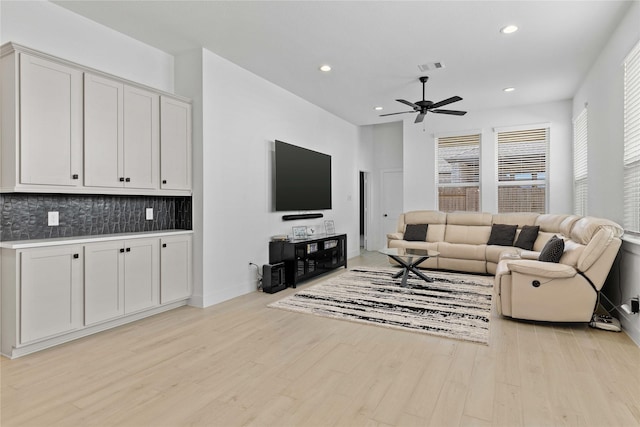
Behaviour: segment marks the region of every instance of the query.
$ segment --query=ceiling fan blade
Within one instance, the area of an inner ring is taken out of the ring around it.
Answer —
[[[425,116],[426,116],[426,112],[422,113],[420,113],[416,118],[414,122],[415,123],[419,123],[423,121]]]
[[[393,115],[409,113],[415,113],[415,111],[405,111],[403,112],[391,113],[383,114],[379,115],[380,117]]]
[[[429,107],[431,109],[438,108],[445,105],[452,103],[457,102],[462,100],[462,98],[458,96],[454,96],[449,98],[433,104]]]
[[[446,110],[438,109],[436,110],[429,110],[433,113],[443,114],[456,115],[461,116],[466,114],[468,112],[464,111],[452,110]]]
[[[419,106],[411,102],[401,99],[396,99],[396,101],[400,102],[413,108],[419,110],[420,108]]]

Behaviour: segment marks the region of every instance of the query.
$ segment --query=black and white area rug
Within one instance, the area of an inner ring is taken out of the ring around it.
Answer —
[[[393,280],[392,276],[398,269],[384,268],[358,267],[270,304],[269,307],[370,324],[475,342],[484,344],[488,344],[492,289],[493,282],[490,277],[482,277],[426,271],[427,275],[435,280],[431,283],[425,282],[411,274],[408,280],[409,287],[405,288],[399,286],[401,278]]]

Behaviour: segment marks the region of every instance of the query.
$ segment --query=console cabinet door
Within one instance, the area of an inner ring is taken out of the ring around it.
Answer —
[[[181,235],[179,236],[162,237],[161,242],[160,256],[161,267],[160,282],[161,280],[160,297],[160,302],[163,304],[187,298],[191,296],[192,288],[192,235]]]
[[[122,241],[94,243],[85,245],[85,279],[84,283],[85,325],[89,325],[111,319],[124,314],[124,269],[123,265],[124,245]]]
[[[60,64],[20,53],[20,183],[56,186],[78,186],[82,184],[82,134],[83,124],[82,107],[83,103],[82,72]]]
[[[159,257],[158,253],[159,241],[156,237],[147,239],[138,239],[130,240],[125,242],[124,266],[125,296],[125,313],[127,314],[155,306],[159,304]]]
[[[20,306],[19,315],[20,323],[19,332],[21,344],[30,342],[72,331],[82,327],[82,304],[83,278],[82,247],[77,245],[44,248],[28,249],[20,251]]]
[[[161,153],[160,157],[161,167],[161,181],[160,185],[162,189],[179,190],[191,190],[192,184],[191,176],[192,172],[191,133],[191,104],[166,97],[161,97]]]
[[[124,110],[123,84],[104,78],[87,73],[84,74],[84,152],[85,186],[96,187],[124,187],[123,153],[124,135],[123,126]]]

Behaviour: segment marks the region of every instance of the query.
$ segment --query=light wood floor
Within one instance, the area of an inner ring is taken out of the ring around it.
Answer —
[[[267,308],[267,304],[295,291],[291,289],[272,295],[256,292],[207,309],[185,307],[16,360],[1,359],[1,426],[167,426],[200,425],[213,426],[522,426],[640,426],[640,349],[624,334],[589,329],[586,325],[535,324],[504,319],[492,314],[489,346],[462,342]],[[387,263],[375,253],[350,260],[350,265]]]

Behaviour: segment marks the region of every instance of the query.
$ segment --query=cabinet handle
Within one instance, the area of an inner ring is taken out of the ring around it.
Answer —
[[[73,254],[73,258],[75,259],[78,259],[79,258],[79,254],[75,253],[77,254]]]
[[[119,252],[122,253],[126,252],[125,251],[124,248],[120,248]]]
[[[167,180],[162,180],[162,184],[167,184]]]
[[[120,177],[119,180],[120,182],[124,182],[125,180],[125,178],[124,177]]]
[[[72,179],[76,180],[79,179],[79,175],[77,174],[73,174],[72,177]]]
[[[167,245],[168,244],[164,243],[162,245],[163,248],[167,247]]]
[[[128,176],[125,180],[125,182],[130,182],[131,180]]]
[[[126,252],[130,252],[131,250],[131,248],[126,248]]]

